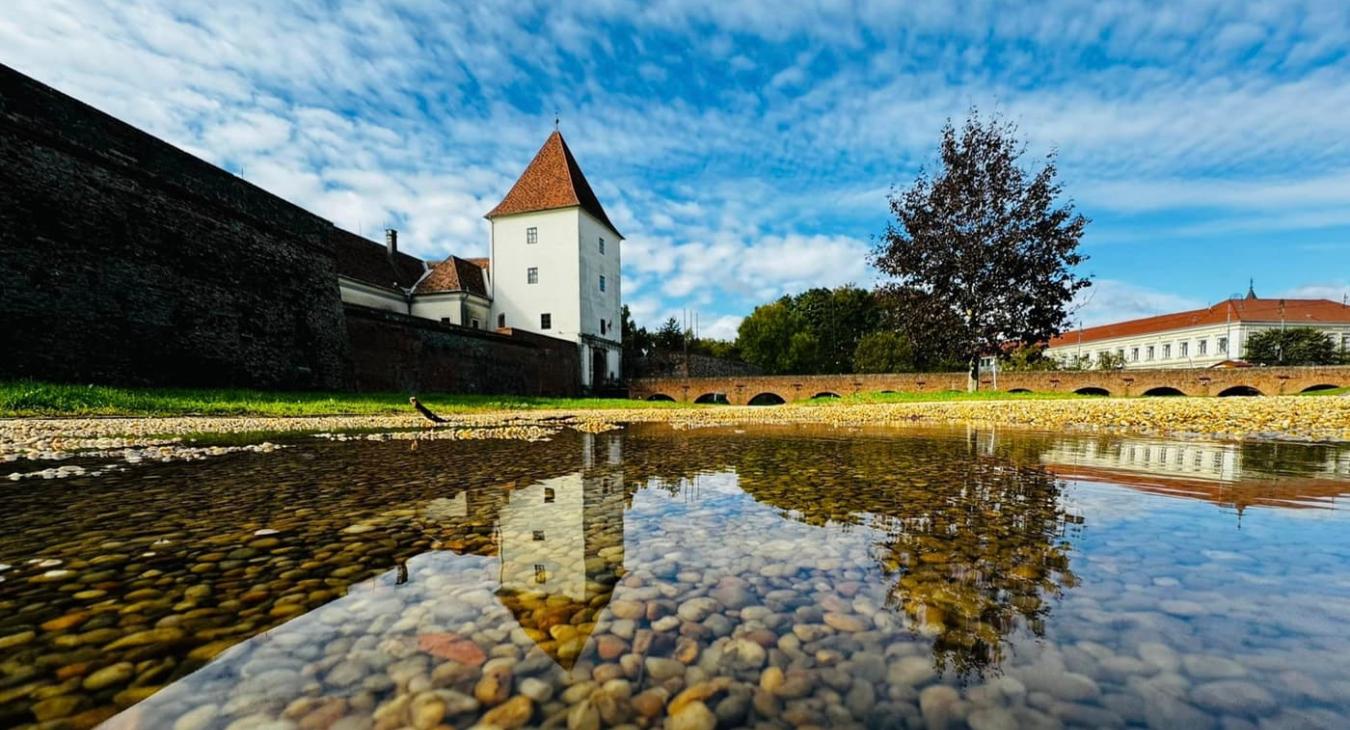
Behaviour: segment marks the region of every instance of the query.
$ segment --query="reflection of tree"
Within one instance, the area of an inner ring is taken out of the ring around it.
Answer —
[[[997,665],[1004,655],[1003,639],[1021,622],[1038,635],[1043,632],[1049,599],[1073,584],[1066,533],[1077,521],[1059,507],[1060,482],[1037,463],[1044,440],[1028,433],[1015,439],[989,439],[987,433],[979,437],[910,435],[903,438],[819,438],[784,437],[734,439],[729,449],[704,441],[705,450],[720,452],[722,463],[737,470],[740,487],[760,502],[780,508],[787,516],[808,524],[869,524],[886,534],[876,554],[881,569],[895,581],[887,602],[935,635],[935,660],[953,665],[960,673],[979,672]]]
[[[1328,445],[1316,444],[1270,442],[1251,442],[1240,445],[1241,466],[1244,472],[1257,472],[1270,475],[1285,475],[1305,477],[1316,476],[1328,470],[1329,465],[1333,463],[1337,449]]]

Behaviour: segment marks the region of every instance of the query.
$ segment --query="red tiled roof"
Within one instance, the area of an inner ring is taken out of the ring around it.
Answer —
[[[1226,300],[1207,308],[1161,315],[1069,331],[1051,339],[1050,346],[1055,347],[1099,340],[1164,332],[1184,328],[1233,322],[1285,322],[1290,325],[1310,325],[1330,323],[1350,324],[1350,307],[1328,299],[1277,299],[1245,298]]]
[[[477,266],[485,271],[490,271],[490,258],[469,258],[468,261],[476,266]]]
[[[491,218],[521,213],[579,206],[618,234],[591,188],[560,132],[554,131],[501,202],[484,217]]]
[[[421,294],[463,291],[483,297],[488,296],[483,275],[483,268],[470,260],[451,256],[432,267],[431,273],[417,286],[416,293]]]
[[[371,285],[389,289],[401,288],[406,289],[415,285],[425,273],[425,263],[420,259],[398,251],[390,258],[386,246],[341,229],[335,229],[337,274]]]

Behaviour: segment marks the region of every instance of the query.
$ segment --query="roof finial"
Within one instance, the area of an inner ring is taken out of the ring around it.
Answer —
[[[555,108],[555,113],[554,124],[555,132],[559,131],[560,116],[558,111]]]
[[[1247,293],[1246,298],[1250,300],[1253,300],[1258,298],[1254,290],[1254,278],[1249,278],[1249,289]]]

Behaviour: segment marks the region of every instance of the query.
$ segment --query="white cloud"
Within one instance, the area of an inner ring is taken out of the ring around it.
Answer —
[[[723,340],[734,340],[737,335],[737,330],[744,317],[732,315],[725,315],[718,318],[710,324],[700,324],[699,337]]]
[[[1121,281],[1109,279],[1096,279],[1092,286],[1080,291],[1072,307],[1071,329],[1076,329],[1079,325],[1090,326],[1204,307],[1210,303],[1187,297],[1158,291]]]
[[[1281,292],[1278,296],[1287,298],[1326,299],[1339,302],[1350,300],[1350,282],[1344,281],[1328,281],[1304,284]]]

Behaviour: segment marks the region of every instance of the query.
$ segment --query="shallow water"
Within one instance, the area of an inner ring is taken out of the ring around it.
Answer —
[[[737,726],[1000,727],[1346,727],[1350,706],[1350,516],[1340,495],[1350,491],[1350,447],[1187,443],[985,430],[851,430],[785,427],[673,431],[661,426],[635,426],[597,435],[566,432],[550,441],[326,441],[303,436],[276,453],[235,453],[196,463],[144,464],[99,477],[20,483],[0,491],[0,727],[51,721],[54,727],[318,728],[551,725],[581,728],[614,725]]]

